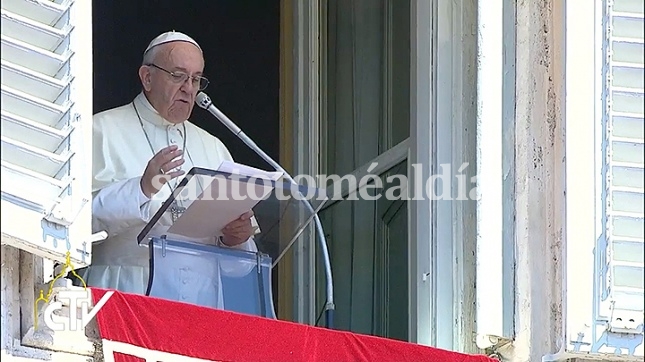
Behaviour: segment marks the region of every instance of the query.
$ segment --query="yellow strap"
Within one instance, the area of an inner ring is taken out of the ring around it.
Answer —
[[[37,329],[38,319],[38,302],[42,300],[45,304],[49,303],[51,295],[53,291],[53,286],[56,280],[60,278],[65,276],[65,273],[68,267],[73,275],[77,277],[82,283],[84,289],[88,289],[87,288],[86,282],[75,272],[73,264],[71,262],[71,256],[69,251],[67,251],[66,256],[66,260],[61,271],[49,284],[49,289],[46,297],[43,296],[44,291],[41,288],[39,298],[36,299],[34,307],[34,315],[35,317],[34,328]]]
[[[36,299],[34,303],[34,327],[37,331],[38,327],[38,302],[42,300],[43,301],[44,301],[46,305],[48,302],[48,301],[43,295],[43,290],[41,289],[39,294],[39,298]]]

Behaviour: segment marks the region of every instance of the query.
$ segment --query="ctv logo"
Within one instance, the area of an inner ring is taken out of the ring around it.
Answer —
[[[43,316],[44,322],[47,327],[54,331],[76,331],[84,329],[94,318],[99,311],[113,295],[115,291],[110,291],[106,292],[96,305],[89,311],[89,306],[91,303],[91,293],[86,289],[80,290],[63,290],[58,292],[56,301],[51,303],[44,309]],[[64,305],[61,301],[69,301],[69,314],[66,319],[64,316],[54,314],[55,311],[62,311]],[[77,315],[79,308],[81,311],[80,321]]]

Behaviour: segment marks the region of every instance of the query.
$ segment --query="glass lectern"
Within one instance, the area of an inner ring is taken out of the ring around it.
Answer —
[[[308,185],[295,185],[287,181],[268,179],[266,175],[244,176],[201,168],[192,168],[138,236],[138,244],[149,247],[150,259],[150,271],[146,295],[204,306],[272,318],[276,318],[272,300],[271,272],[305,229],[327,199],[325,191]],[[235,247],[226,246],[221,240],[223,227],[249,210],[253,211],[252,224],[256,229],[256,234],[247,242]]]

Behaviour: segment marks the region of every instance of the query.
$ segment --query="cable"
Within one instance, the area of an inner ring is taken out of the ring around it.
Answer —
[[[327,308],[326,305],[323,304],[323,305],[315,322],[314,326],[319,326],[318,324],[323,315]]]

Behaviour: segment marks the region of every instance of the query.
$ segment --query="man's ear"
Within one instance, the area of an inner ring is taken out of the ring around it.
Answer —
[[[145,91],[150,91],[151,89],[151,74],[150,70],[148,66],[142,65],[139,69],[139,76],[142,86]]]

